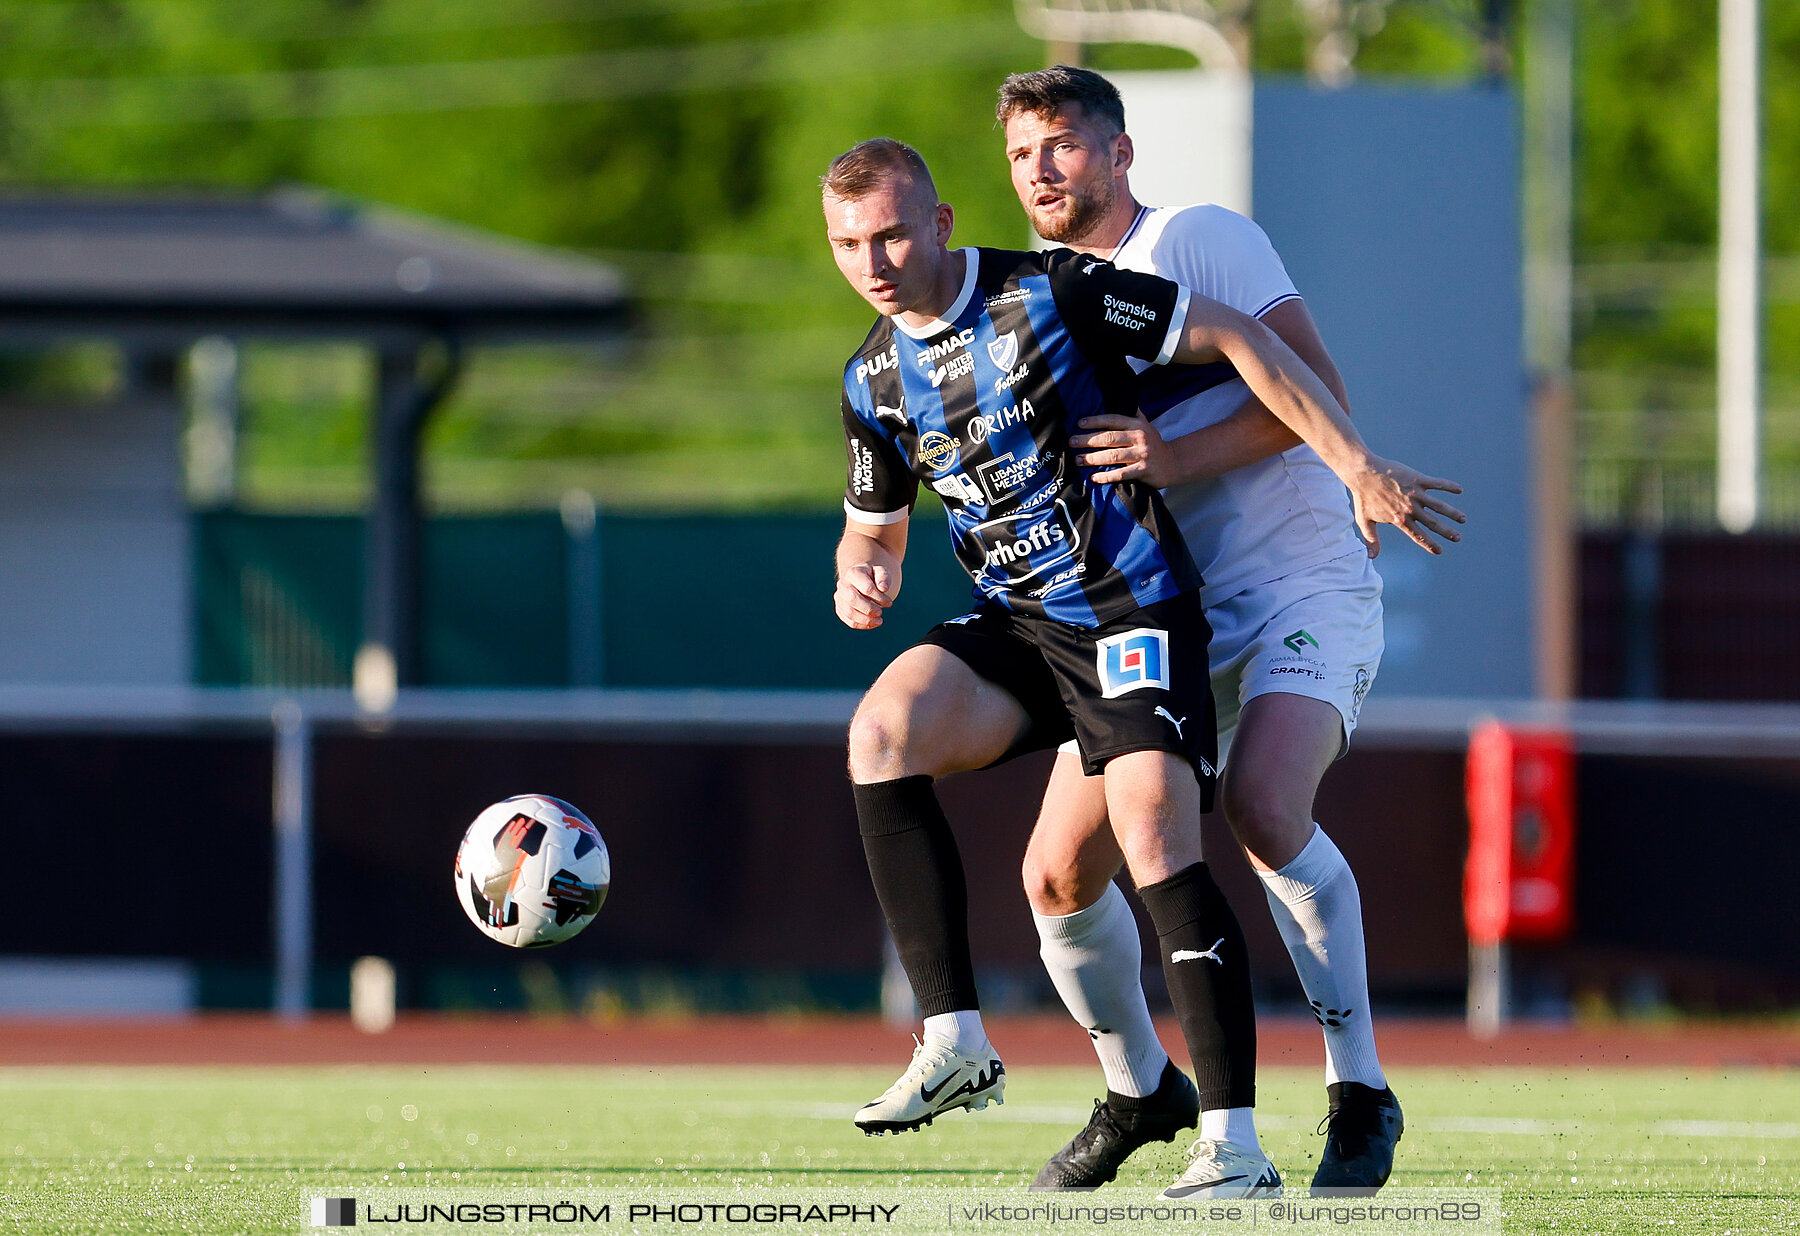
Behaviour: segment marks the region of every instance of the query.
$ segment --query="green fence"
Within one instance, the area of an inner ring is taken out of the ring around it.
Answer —
[[[867,685],[882,666],[934,622],[968,609],[971,594],[935,519],[921,519],[900,600],[878,632],[852,632],[838,623],[831,609],[832,551],[843,524],[838,516],[600,516],[591,533],[571,533],[555,513],[429,519],[423,537],[422,674],[425,685],[514,687],[582,685],[854,688]],[[197,678],[203,685],[347,685],[360,628],[363,522],[355,517],[245,514],[227,511],[196,514]]]

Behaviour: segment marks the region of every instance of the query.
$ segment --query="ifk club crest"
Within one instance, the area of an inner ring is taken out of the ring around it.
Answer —
[[[989,357],[996,367],[1005,372],[1010,372],[1017,360],[1019,353],[1019,343],[1016,330],[1007,332],[986,344]]]

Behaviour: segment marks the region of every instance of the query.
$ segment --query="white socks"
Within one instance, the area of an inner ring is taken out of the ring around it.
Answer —
[[[974,1055],[990,1050],[990,1044],[985,1032],[979,1012],[975,1010],[959,1010],[948,1013],[929,1016],[923,1019],[923,1037],[925,1042],[946,1043],[952,1045],[964,1055]]]
[[[1040,954],[1054,985],[1073,1018],[1089,1031],[1109,1089],[1122,1095],[1141,1098],[1154,1092],[1169,1061],[1151,1021],[1141,982],[1141,948],[1136,921],[1121,890],[1109,882],[1104,894],[1091,906],[1066,916],[1045,916],[1032,912],[1041,940]]]
[[[1387,1084],[1377,1055],[1369,1009],[1366,957],[1359,892],[1350,867],[1330,838],[1315,824],[1311,840],[1289,864],[1274,872],[1254,868],[1264,884],[1271,912],[1314,1012],[1324,1028],[1327,1082],[1353,1081],[1382,1090]]]
[[[1323,1025],[1327,1082],[1354,1081],[1379,1089],[1386,1088],[1369,1014],[1366,960],[1359,891],[1349,866],[1329,837],[1318,826],[1302,852],[1278,872],[1259,871],[1274,919],[1315,1013]],[[1151,1022],[1140,982],[1142,958],[1136,924],[1121,890],[1112,884],[1095,904],[1070,916],[1033,915],[1040,935],[1042,958],[1061,998],[1074,1018],[1089,1030],[1110,1090],[1140,1098],[1153,1092],[1168,1060]],[[1250,1108],[1203,1112],[1200,1135],[1254,1148],[1259,1142]]]
[[[1202,1111],[1198,1136],[1203,1139],[1229,1141],[1241,1148],[1260,1151],[1260,1143],[1254,1120],[1253,1108],[1242,1107],[1236,1108]]]

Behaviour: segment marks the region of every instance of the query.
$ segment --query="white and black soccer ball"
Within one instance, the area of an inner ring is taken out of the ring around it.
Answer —
[[[591,922],[603,904],[610,886],[610,857],[598,830],[584,813],[562,800],[540,795],[521,795],[498,802],[480,813],[466,831],[455,859],[455,891],[465,913],[481,932],[500,943],[519,948],[545,947],[572,938]]]

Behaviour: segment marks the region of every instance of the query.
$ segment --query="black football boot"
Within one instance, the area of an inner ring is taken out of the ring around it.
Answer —
[[[1350,1195],[1373,1195],[1389,1178],[1397,1145],[1404,1127],[1402,1110],[1390,1088],[1378,1090],[1358,1082],[1341,1082],[1328,1085],[1328,1115],[1320,1126],[1327,1136],[1326,1146],[1312,1183],[1312,1190],[1344,1190]]]
[[[1167,1065],[1155,1091],[1147,1097],[1129,1097],[1109,1091],[1105,1100],[1097,1100],[1088,1125],[1046,1163],[1030,1186],[1031,1191],[1092,1190],[1114,1180],[1121,1165],[1136,1150],[1153,1141],[1171,1142],[1181,1130],[1194,1128],[1199,1118],[1199,1096],[1193,1082],[1171,1062]]]

